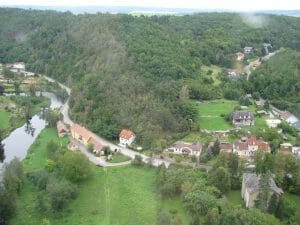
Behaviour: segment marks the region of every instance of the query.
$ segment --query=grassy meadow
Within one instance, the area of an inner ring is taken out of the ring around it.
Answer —
[[[225,130],[233,128],[232,124],[226,121],[224,117],[222,117],[222,115],[226,115],[232,112],[237,105],[238,107],[238,102],[234,101],[227,100],[221,99],[222,100],[218,100],[209,102],[204,102],[197,105],[199,114],[199,120],[198,122],[201,129],[212,130]]]
[[[40,224],[44,218],[50,219],[52,225],[72,225],[77,224],[88,225],[141,225],[154,225],[156,220],[156,215],[159,203],[159,197],[155,187],[155,169],[134,167],[130,165],[110,168],[102,168],[92,165],[93,175],[91,179],[80,184],[80,191],[78,197],[70,203],[66,209],[60,213],[47,215],[43,216],[38,213],[35,207],[35,200],[38,193],[26,178],[18,202],[18,208],[16,216],[9,223],[13,225],[34,224]],[[27,157],[23,161],[25,172],[36,170],[43,167],[47,157],[46,150],[46,145],[51,139],[65,147],[68,141],[67,138],[58,138],[55,128],[46,128],[41,133],[29,150]]]

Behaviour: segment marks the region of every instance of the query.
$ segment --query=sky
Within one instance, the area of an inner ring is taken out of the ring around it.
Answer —
[[[63,0],[0,0],[0,5],[5,6],[17,5],[56,6],[130,6],[147,7],[170,8],[186,8],[209,9],[226,9],[242,11],[270,10],[274,10],[278,9],[283,10],[291,10],[300,9],[300,0]]]

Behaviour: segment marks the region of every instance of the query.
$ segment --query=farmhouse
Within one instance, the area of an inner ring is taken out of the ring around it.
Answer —
[[[92,144],[93,150],[93,152],[97,154],[101,154],[102,151],[104,147],[96,138],[92,137],[89,141],[89,144]]]
[[[124,146],[128,146],[132,144],[134,141],[136,136],[135,135],[132,131],[125,129],[123,129],[120,133],[119,135],[119,139],[120,145]]]
[[[173,146],[167,149],[167,151],[172,153],[177,154],[195,156],[199,156],[201,152],[202,148],[202,144],[200,142],[188,143],[180,141],[176,141]]]
[[[223,141],[220,141],[220,152],[226,152],[231,153],[233,150],[233,144]]]
[[[292,147],[294,146],[290,143],[283,143],[281,144],[280,145],[280,151],[286,153],[291,153],[292,151]]]
[[[232,114],[232,123],[237,126],[242,126],[246,125],[251,126],[249,125],[254,125],[255,119],[254,121],[254,117],[252,113],[248,111],[234,111]]]
[[[245,46],[244,49],[244,54],[250,54],[250,53],[254,52],[254,47],[249,46]]]
[[[267,119],[266,122],[268,127],[271,128],[276,128],[281,122],[281,120],[277,119]]]
[[[262,150],[268,153],[272,152],[271,151],[271,149],[268,143],[262,140],[258,140],[255,136],[251,136],[250,138],[246,138],[246,137],[243,138],[233,145],[233,152],[238,154],[239,156],[247,159],[250,160],[254,155],[257,150]]]
[[[71,135],[73,138],[86,146],[88,145],[89,141],[93,136],[91,132],[84,127],[81,126],[77,124],[73,124],[72,126],[71,124]]]
[[[16,62],[12,64],[7,64],[7,68],[12,72],[17,73],[25,73],[25,63],[23,62]]]
[[[242,197],[244,200],[246,207],[250,208],[254,207],[255,203],[255,199],[256,200],[260,190],[260,185],[259,180],[260,182],[260,176],[255,174],[256,173],[244,173],[243,176],[242,188],[241,193]],[[282,189],[278,187],[277,186],[272,178],[270,178],[269,181],[269,188],[270,192],[276,194],[277,196],[281,196],[284,193]],[[270,196],[272,195],[271,193]]]
[[[66,126],[62,121],[58,121],[57,124],[57,132],[59,137],[62,137],[66,135],[69,131],[69,130]]]

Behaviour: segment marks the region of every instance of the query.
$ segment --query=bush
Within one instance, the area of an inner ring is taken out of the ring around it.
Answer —
[[[144,164],[142,157],[139,155],[135,155],[134,161],[133,159],[132,161],[132,165],[137,166],[143,166]]]

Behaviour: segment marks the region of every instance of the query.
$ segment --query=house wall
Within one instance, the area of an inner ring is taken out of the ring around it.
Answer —
[[[121,145],[126,145],[124,146],[129,145],[131,145],[135,139],[135,136],[132,136],[128,139],[120,137],[119,140],[119,141]]]
[[[80,135],[77,133],[73,131],[75,130],[71,130],[71,135],[73,138],[86,146],[88,145],[88,140],[84,138]]]

